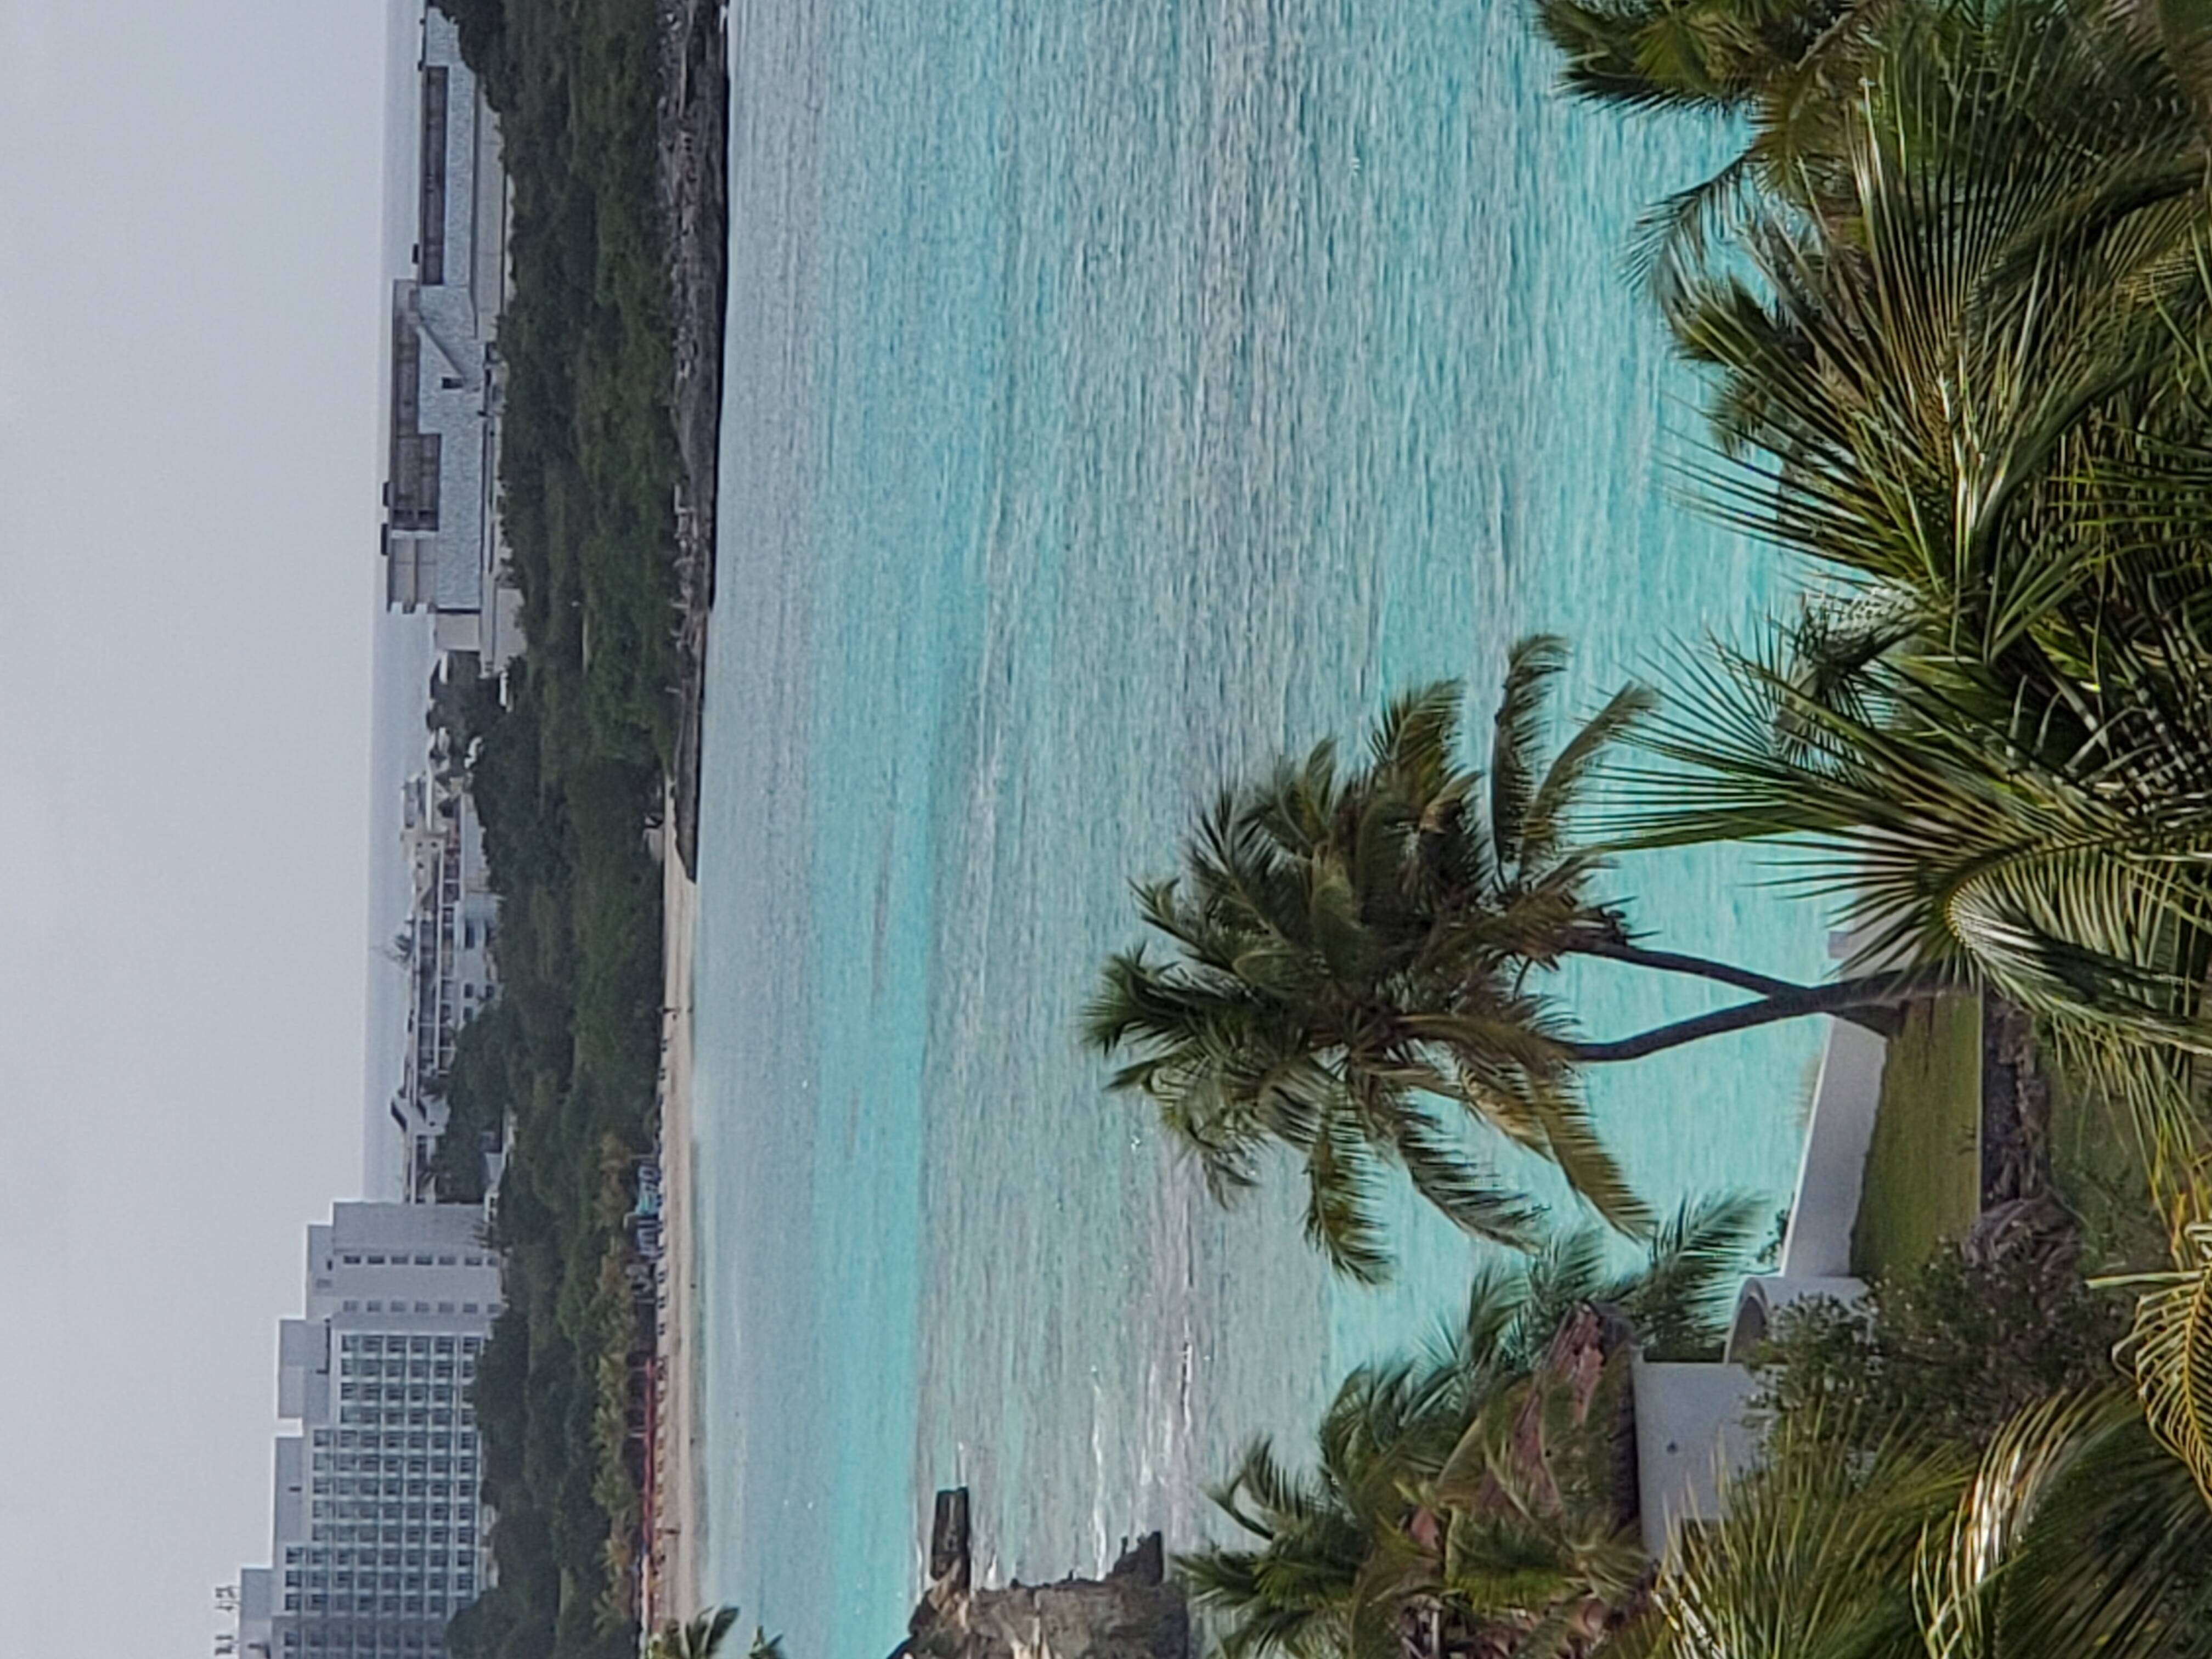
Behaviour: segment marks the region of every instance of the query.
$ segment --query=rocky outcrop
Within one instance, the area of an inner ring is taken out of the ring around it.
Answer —
[[[1162,1539],[1157,1532],[1138,1541],[1103,1579],[1069,1578],[1047,1585],[976,1589],[971,1584],[967,1493],[965,1488],[939,1492],[931,1547],[931,1582],[909,1624],[909,1637],[895,1655],[926,1659],[1190,1659],[1189,1613],[1181,1589],[1166,1580]]]

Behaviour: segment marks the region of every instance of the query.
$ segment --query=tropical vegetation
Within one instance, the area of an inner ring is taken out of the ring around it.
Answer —
[[[1206,1547],[1182,1559],[1181,1570],[1200,1606],[1221,1620],[1223,1659],[1279,1651],[1302,1659],[1488,1650],[1533,1653],[1600,1637],[1640,1607],[1650,1570],[1638,1538],[1626,1382],[1637,1335],[1651,1352],[1670,1358],[1715,1357],[1762,1217],[1754,1203],[1730,1198],[1683,1208],[1650,1241],[1644,1263],[1628,1273],[1610,1266],[1610,1240],[1596,1227],[1558,1236],[1539,1253],[1478,1273],[1463,1316],[1420,1355],[1360,1368],[1346,1379],[1322,1420],[1312,1471],[1287,1470],[1264,1438],[1249,1448],[1213,1502],[1249,1542]]]
[[[629,1355],[638,1341],[623,1223],[631,1161],[653,1147],[661,982],[660,878],[642,833],[658,814],[674,725],[672,362],[664,247],[653,195],[655,15],[649,0],[440,0],[460,24],[464,51],[498,112],[512,204],[512,296],[498,335],[505,379],[500,501],[528,647],[507,670],[503,696],[457,696],[433,708],[468,767],[500,908],[498,1004],[461,1031],[445,1094],[452,1115],[435,1171],[445,1198],[478,1197],[486,1140],[506,1152],[495,1237],[505,1253],[507,1304],[483,1357],[477,1391],[498,1582],[453,1623],[449,1646],[460,1659],[617,1659],[637,1650],[635,1453],[629,1440]]]
[[[2051,1047],[2136,1108],[2142,1133],[2160,1147],[2160,1207],[2176,1226],[2197,1206],[2202,1146],[2186,1075],[2205,1038],[2208,718],[2204,339],[2212,325],[2204,142],[2191,65],[2148,9],[2036,3],[1912,5],[1852,14],[1863,40],[1853,85],[1784,179],[1752,196],[1707,259],[1686,262],[1667,310],[1678,341],[1711,374],[1711,501],[1729,521],[1816,561],[1832,580],[1824,598],[1763,638],[1684,667],[1670,708],[1638,737],[1652,758],[1613,831],[1641,847],[1709,839],[1788,841],[1810,886],[1839,896],[1869,960],[1906,964],[1992,988],[2040,1018]]]
[[[1310,1474],[1255,1445],[1217,1496],[1243,1538],[1184,1561],[1233,1658],[1640,1652],[1671,1656],[2188,1656],[2212,1650],[2212,1163],[2203,1085],[2212,918],[2212,21],[2185,0],[1537,0],[1568,91],[1659,119],[1732,120],[1740,153],[1653,208],[1635,247],[1656,308],[1709,388],[1705,506],[1818,573],[1814,598],[1758,635],[1685,658],[1660,696],[1632,685],[1552,743],[1562,643],[1538,636],[1513,649],[1482,764],[1467,753],[1461,689],[1430,685],[1392,702],[1357,757],[1326,743],[1228,787],[1196,825],[1177,876],[1138,886],[1143,946],[1105,963],[1085,1032],[1229,1199],[1286,1149],[1304,1169],[1308,1234],[1337,1271],[1372,1280],[1390,1269],[1383,1182],[1396,1177],[1471,1236],[1527,1253],[1480,1276],[1466,1316],[1431,1353],[1354,1373],[1325,1415]],[[501,1005],[467,1030],[447,1089],[458,1129],[439,1179],[466,1197],[471,1141],[513,1132],[500,1216],[511,1302],[478,1375],[500,1584],[453,1626],[461,1659],[611,1656],[635,1640],[620,1547],[635,1504],[607,1407],[622,1322],[621,1169],[648,1144],[659,951],[657,881],[637,832],[653,811],[673,731],[667,316],[650,182],[651,11],[642,0],[447,0],[500,112],[516,193],[502,495],[531,644],[504,698],[441,711],[466,755],[502,899]],[[1593,1131],[1580,1091],[1585,1071],[1769,1021],[1824,1014],[1890,1030],[1904,1006],[1939,990],[1998,997],[2033,1018],[2039,1050],[2070,1092],[2126,1127],[2169,1266],[2093,1286],[2067,1251],[1937,1257],[1878,1284],[1869,1304],[1789,1316],[1763,1364],[1771,1427],[1759,1464],[1727,1483],[1728,1514],[1656,1565],[1635,1546],[1616,1463],[1627,1356],[1710,1346],[1753,1218],[1734,1205],[1656,1218]],[[1833,984],[1793,984],[1639,936],[1608,871],[1640,850],[1716,840],[1776,843],[1856,931],[1860,955]],[[1584,1032],[1555,974],[1583,957],[1726,987],[1741,1000],[1646,1032]],[[1609,1269],[1619,1240],[1593,1228],[1561,1238],[1475,1155],[1484,1136],[1547,1158],[1601,1218],[1648,1246],[1640,1273]],[[726,1608],[651,1638],[659,1659],[708,1659],[735,1623]]]
[[[1448,1451],[1407,1370],[1353,1379],[1330,1413],[1313,1476],[1249,1458],[1223,1497],[1260,1547],[1194,1557],[1193,1585],[1239,1609],[1232,1645],[1297,1654],[1622,1652],[1674,1656],[2198,1655],[2212,1644],[2212,1226],[2203,1075],[2212,954],[2212,16],[2194,5],[2047,0],[1539,0],[1569,91],[1662,119],[1732,118],[1744,142],[1733,161],[1653,208],[1636,247],[1656,306],[1710,388],[1702,500],[1725,521],[1811,563],[1814,597],[1759,635],[1686,656],[1658,701],[1631,688],[1563,749],[1630,752],[1583,830],[1516,864],[1521,781],[1543,775],[1523,714],[1501,717],[1485,823],[1447,690],[1394,704],[1358,768],[1323,750],[1226,794],[1194,836],[1181,881],[1139,887],[1142,920],[1170,948],[1110,962],[1091,1030],[1227,1194],[1252,1180],[1260,1148],[1284,1144],[1306,1162],[1310,1231],[1342,1269],[1379,1270],[1372,1182],[1391,1164],[1472,1233],[1525,1243],[1516,1195],[1437,1178],[1424,1138],[1454,1113],[1553,1158],[1602,1215],[1632,1230],[1642,1218],[1576,1114],[1575,1073],[1621,1054],[1579,1032],[1540,977],[1595,934],[1646,948],[1595,886],[1607,859],[1700,841],[1772,842],[1854,930],[1860,950],[1834,988],[1745,988],[1744,1022],[1815,1011],[1872,1018],[1936,988],[1997,997],[2027,1015],[2063,1092],[2128,1135],[2170,1268],[2087,1283],[2072,1240],[1957,1251],[1891,1275],[1857,1310],[1818,1305],[1784,1317],[1764,1363],[1768,1430],[1756,1465],[1724,1482],[1725,1519],[1679,1534],[1665,1566],[1603,1588],[1555,1532],[1501,1634],[1485,1560],[1453,1577]],[[1504,702],[1527,710],[1529,658],[1516,655]]]
[[[643,1659],[717,1659],[738,1617],[738,1608],[726,1606],[705,1609],[688,1622],[669,1621],[647,1640]],[[784,1659],[781,1638],[768,1637],[764,1630],[757,1626],[748,1651],[748,1659]]]
[[[2054,1396],[2011,1419],[1978,1458],[1960,1448],[1894,1440],[1861,1457],[1838,1457],[1825,1437],[1786,1417],[1770,1431],[1759,1465],[1725,1483],[1727,1522],[1687,1534],[1653,1589],[1650,1607],[1628,1647],[1656,1659],[1793,1659],[1807,1655],[1925,1659],[2100,1654],[2172,1659],[2212,1651],[2206,1595],[2212,1588],[2212,1517],[2183,1469],[2151,1442],[2131,1396],[2112,1391]]]
[[[1760,1382],[1763,1409],[1798,1425],[1798,1433],[1862,1456],[1893,1440],[1980,1452],[2020,1413],[2051,1398],[2107,1388],[2118,1380],[2111,1353],[2128,1328],[2123,1299],[2084,1280],[2062,1225],[2022,1236],[2001,1253],[1940,1249],[1918,1265],[1875,1281],[1854,1305],[1818,1297],[1782,1309],[1751,1367]]]

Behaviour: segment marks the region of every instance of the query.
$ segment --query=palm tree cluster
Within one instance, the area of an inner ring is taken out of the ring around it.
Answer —
[[[1622,1480],[1628,1335],[1638,1332],[1650,1352],[1680,1357],[1717,1349],[1733,1289],[1761,1218],[1755,1204],[1730,1198],[1685,1207],[1654,1236],[1638,1270],[1612,1269],[1607,1236],[1594,1227],[1556,1237],[1543,1252],[1478,1275],[1465,1314],[1418,1357],[1361,1368],[1345,1380],[1322,1421],[1312,1471],[1292,1473],[1264,1439],[1252,1446],[1213,1498],[1249,1542],[1204,1548],[1182,1559],[1182,1572],[1200,1605],[1223,1620],[1223,1659],[1251,1659],[1276,1650],[1298,1659],[1443,1659],[1584,1652],[1643,1605],[1652,1571],[1636,1539],[1633,1480]]]
[[[1769,1419],[1759,1463],[1722,1481],[1725,1518],[1682,1530],[1663,1565],[1642,1553],[1632,1486],[1622,1480],[1625,1374],[1632,1343],[1652,1358],[1705,1358],[1717,1351],[1758,1214],[1732,1199],[1686,1208],[1660,1231],[1638,1271],[1611,1272],[1604,1233],[1589,1228],[1477,1277],[1465,1315],[1416,1357],[1360,1369],[1345,1380],[1322,1419],[1310,1468],[1292,1470],[1258,1441],[1212,1497],[1243,1540],[1194,1551],[1179,1564],[1197,1602],[1218,1621],[1224,1659],[1539,1659],[1613,1650],[1640,1659],[2196,1659],[2212,1653],[2212,1499],[2203,1450],[2212,1432],[2212,1230],[2198,1230],[2191,1269],[2151,1276],[2124,1353],[2138,1382],[2053,1394],[2021,1407],[1979,1448],[1931,1431],[1908,1410],[1879,1424],[1844,1419],[1834,1401],[1781,1407]]]
[[[1711,244],[1678,262],[1666,305],[1681,349],[1711,371],[1713,458],[1702,472],[1708,502],[1731,523],[1816,560],[1832,579],[1820,600],[1768,638],[1684,668],[1672,708],[1638,736],[1654,757],[1611,830],[1627,846],[1715,840],[1788,841],[1863,928],[1867,957],[1993,989],[2040,1017],[2060,1051],[2133,1103],[2164,1160],[2163,1204],[2178,1227],[2196,1207],[2203,1152],[2189,1098],[2191,1059],[2212,1042],[2201,1002],[2212,955],[2207,869],[2212,853],[2212,213],[2198,46],[2157,8],[2049,0],[1970,4],[1921,0],[1850,10],[1850,84]]]
[[[2129,1389],[2040,1401],[1978,1452],[1895,1429],[1874,1452],[1838,1456],[1833,1425],[1784,1415],[1718,1524],[1685,1535],[1664,1572],[1637,1577],[1598,1488],[1559,1476],[1554,1429],[1587,1435],[1603,1404],[1555,1392],[1546,1357],[1375,1370],[1348,1381],[1322,1431],[1316,1472],[1293,1477],[1258,1448],[1221,1496],[1256,1546],[1194,1557],[1193,1583],[1240,1618],[1231,1647],[1298,1655],[1576,1652],[1597,1643],[1680,1659],[2204,1654],[2212,1636],[2212,1152],[2203,1072],[2212,1030],[2212,17],[2177,0],[1538,0],[1571,91],[1649,111],[1723,112],[1742,124],[1743,152],[1652,211],[1637,250],[1678,347],[1707,374],[1711,443],[1692,480],[1723,520],[1816,564],[1817,596],[1760,637],[1687,660],[1664,706],[1632,687],[1543,761],[1543,696],[1559,647],[1533,641],[1514,653],[1486,773],[1460,759],[1457,691],[1434,687],[1394,703],[1357,765],[1327,746],[1224,794],[1187,850],[1182,878],[1139,889],[1143,921],[1169,947],[1110,961],[1089,1029],[1226,1194],[1253,1182],[1263,1148],[1287,1146],[1306,1166],[1309,1231],[1340,1269],[1367,1278],[1384,1269],[1375,1183],[1392,1166],[1470,1233],[1528,1244],[1534,1210],[1468,1159],[1457,1132],[1469,1121],[1553,1160],[1600,1214],[1632,1233],[1650,1222],[1591,1133],[1576,1086],[1583,1069],[1761,1020],[1820,1012],[1869,1021],[1931,990],[1991,991],[2033,1015],[2047,1050],[2076,1085],[2130,1108],[2177,1266],[2139,1280]],[[1596,890],[1605,854],[1716,841],[1779,843],[1807,889],[1837,899],[1862,948],[1837,985],[1796,988],[1649,947]],[[1542,975],[1575,955],[1606,955],[1736,985],[1752,1000],[1682,1026],[1600,1042],[1578,1031]],[[1642,754],[1586,835],[1567,827],[1598,757],[1616,744]]]

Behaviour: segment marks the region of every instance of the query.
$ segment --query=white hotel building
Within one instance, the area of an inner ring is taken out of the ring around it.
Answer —
[[[380,850],[371,884],[396,975],[372,989],[370,1076],[365,1146],[368,1191],[376,1197],[431,1201],[430,1158],[447,1123],[442,1090],[458,1031],[487,1006],[496,990],[490,954],[497,909],[461,757],[447,752],[444,733],[422,734],[434,679],[498,674],[520,646],[520,595],[510,580],[496,499],[502,371],[496,336],[507,295],[508,191],[496,118],[462,56],[453,21],[422,0],[392,0],[407,54],[392,63],[394,97],[387,113],[388,428],[380,543],[386,621],[422,631],[400,653],[416,663],[397,706],[378,705],[377,787],[398,795],[397,848]]]
[[[501,1297],[498,1257],[480,1238],[484,1215],[473,1206],[337,1204],[331,1224],[309,1227],[305,1317],[282,1322],[279,1338],[278,1416],[298,1423],[300,1431],[276,1441],[271,1565],[245,1571],[239,1588],[239,1652],[253,1659],[433,1659],[443,1654],[446,1621],[488,1586],[489,1516],[478,1500],[482,1457],[468,1390]]]
[[[496,672],[519,647],[519,595],[505,577],[506,551],[496,510],[498,438],[503,377],[495,350],[496,327],[507,298],[508,191],[495,116],[460,54],[457,30],[443,14],[432,8],[422,15],[418,130],[392,138],[416,149],[416,234],[409,274],[393,283],[390,319],[389,444],[381,538],[388,608],[430,613],[438,650],[476,652],[487,672]]]

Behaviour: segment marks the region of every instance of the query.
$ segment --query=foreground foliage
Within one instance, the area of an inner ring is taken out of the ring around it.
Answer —
[[[1463,1317],[1419,1357],[1358,1369],[1341,1385],[1320,1427],[1313,1470],[1293,1474],[1265,1440],[1254,1443],[1213,1499],[1250,1543],[1201,1549],[1182,1559],[1180,1570],[1199,1603],[1224,1620],[1224,1659],[1280,1652],[1301,1659],[1399,1659],[1409,1641],[1420,1651],[1540,1652],[1601,1635],[1634,1609],[1650,1569],[1633,1532],[1633,1475],[1623,1485],[1629,1334],[1635,1329],[1656,1352],[1680,1358],[1717,1352],[1732,1294],[1764,1218],[1750,1201],[1728,1199],[1686,1208],[1660,1230],[1638,1271],[1609,1268],[1606,1235],[1593,1228],[1557,1237],[1535,1256],[1478,1275]]]
[[[643,1659],[717,1659],[738,1617],[738,1608],[727,1606],[704,1610],[686,1624],[672,1620],[647,1640]],[[748,1659],[784,1659],[781,1638],[769,1638],[763,1628],[757,1626],[748,1651]]]
[[[2004,1424],[1978,1458],[1946,1445],[1893,1440],[1859,1457],[1838,1457],[1819,1421],[1783,1418],[1757,1470],[1724,1484],[1729,1520],[1688,1534],[1654,1589],[1651,1610],[1625,1645],[1657,1659],[2028,1659],[2089,1654],[2178,1659],[2212,1652],[2212,1518],[2182,1468],[2152,1442],[2130,1395],[2107,1393],[2062,1395],[2030,1407]]]
[[[1890,1438],[1979,1449],[2021,1410],[2055,1395],[2108,1386],[2116,1379],[2110,1352],[2127,1327],[2120,1297],[2092,1290],[2063,1250],[2020,1249],[1984,1261],[1946,1247],[1918,1267],[1875,1285],[1855,1308],[1818,1297],[1784,1309],[1753,1365],[1763,1381],[1765,1408],[1800,1422],[1814,1422],[1862,1455]]]
[[[1920,2],[1850,12],[1850,87],[1794,135],[1795,166],[1761,179],[1669,291],[1668,317],[1684,352],[1709,370],[1715,457],[1705,477],[1713,507],[1730,522],[1824,565],[1838,588],[1770,637],[1687,666],[1642,741],[1665,763],[1639,777],[1638,805],[1613,827],[1635,846],[1720,839],[1786,842],[1812,889],[1839,896],[1869,963],[1903,963],[1995,990],[2040,1018],[2049,1046],[2079,1075],[2133,1109],[2171,1227],[2203,1211],[2205,1146],[2188,1069],[2212,1042],[2203,1006],[2212,919],[2212,544],[2207,526],[2212,215],[2192,58],[2145,9],[2041,0],[1983,5]]]
[[[1808,1316],[1785,1336],[1765,1461],[1728,1490],[1728,1519],[1686,1535],[1631,1648],[1680,1656],[2190,1654],[2205,1652],[2212,1460],[2205,1289],[2207,973],[2211,965],[2212,543],[2206,532],[2212,316],[2207,15],[2202,7],[2078,1],[1546,0],[1541,15],[1576,91],[1654,109],[1733,109],[1750,118],[1744,155],[1656,210],[1644,248],[1677,343],[1711,377],[1709,500],[1725,520],[1824,565],[1834,586],[1765,638],[1695,660],[1677,676],[1670,711],[1632,736],[1653,758],[1610,830],[1620,848],[1724,840],[1783,842],[1814,891],[1838,896],[1871,964],[1996,992],[2030,1012],[2077,1095],[2130,1113],[2153,1206],[2178,1253],[2173,1273],[2135,1279],[2134,1389],[2051,1390],[2094,1370],[2111,1328],[2069,1264],[2014,1263],[2009,1284],[1970,1283],[1954,1263],[1883,1291],[1872,1316]]]

